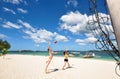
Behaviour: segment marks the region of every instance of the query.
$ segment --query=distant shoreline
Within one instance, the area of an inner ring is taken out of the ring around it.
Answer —
[[[46,51],[40,50],[10,50],[7,52],[47,52],[47,49]],[[107,52],[103,50],[87,50],[83,51],[79,50],[68,50],[71,52]],[[66,50],[64,50],[55,50],[55,52],[62,52]],[[108,50],[112,52],[114,51],[110,50]]]
[[[45,53],[39,54],[39,51],[37,55],[35,52],[30,53],[32,52],[25,52],[27,53],[22,52],[18,53],[19,52],[15,53],[9,53],[6,55],[23,55],[36,56],[48,56],[48,53],[43,54]],[[69,57],[71,58],[84,59],[97,60],[112,61],[116,61],[114,59],[110,57],[104,58],[99,57],[91,58],[83,58],[83,56],[72,56],[74,57]],[[55,57],[65,57],[62,55],[52,55]]]

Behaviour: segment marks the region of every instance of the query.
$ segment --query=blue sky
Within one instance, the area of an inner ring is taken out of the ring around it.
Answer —
[[[0,38],[4,40],[7,40],[11,45],[10,51],[11,50],[25,50],[23,49],[32,50],[47,50],[48,44],[49,42],[53,49],[54,50],[65,50],[66,48],[70,50],[92,50],[96,49],[94,44],[97,39],[92,33],[90,30],[89,32],[87,28],[86,30],[87,23],[89,18],[95,14],[89,16],[89,11],[88,0],[0,0]],[[102,17],[103,16],[109,16],[106,12],[106,10],[104,4],[104,0],[97,0],[98,8],[98,10]],[[105,26],[111,28],[110,22],[109,21],[109,26]],[[56,45],[52,42],[57,41]]]

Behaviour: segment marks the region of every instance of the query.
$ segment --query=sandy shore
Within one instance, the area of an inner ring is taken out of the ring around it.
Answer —
[[[61,57],[54,57],[50,65],[49,64],[49,69],[51,70],[56,68],[60,70],[53,72],[52,72],[48,74],[45,74],[45,69],[46,63],[45,63],[48,58],[47,56],[39,56],[21,55],[6,55],[5,59],[4,60],[1,56],[0,59],[0,79],[119,79],[120,77],[119,77],[115,74],[115,70],[116,62],[110,61],[97,60],[89,59],[83,59],[73,58],[69,58],[70,63],[72,67],[72,68],[67,69],[63,70],[62,71],[62,67],[64,63],[63,59],[65,58]]]

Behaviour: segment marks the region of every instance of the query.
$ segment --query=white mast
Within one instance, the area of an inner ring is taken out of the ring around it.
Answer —
[[[108,7],[110,15],[112,20],[113,28],[115,32],[117,42],[119,50],[120,52],[120,0],[106,0],[107,2]]]

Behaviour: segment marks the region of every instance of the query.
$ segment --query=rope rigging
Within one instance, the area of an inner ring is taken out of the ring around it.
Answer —
[[[95,44],[95,47],[98,49],[106,51],[106,53],[112,57],[113,59],[117,61],[117,66],[115,67],[115,71],[118,76],[120,76],[120,73],[118,73],[118,69],[120,72],[120,52],[119,52],[117,47],[115,47],[115,46],[111,40],[110,37],[110,33],[111,33],[115,34],[112,31],[110,32],[110,27],[108,30],[108,27],[105,25],[109,25],[108,21],[111,19],[108,17],[103,17],[99,12],[98,14],[97,5],[97,1],[95,0],[89,0],[89,15],[93,16],[91,17],[93,18],[88,20],[88,25],[90,26],[87,26],[87,29],[91,30],[96,38],[97,38],[97,40]],[[106,1],[104,0],[104,5],[106,5]],[[106,10],[106,12],[108,12],[107,10],[107,6],[105,6]],[[112,49],[112,51],[109,50]]]

